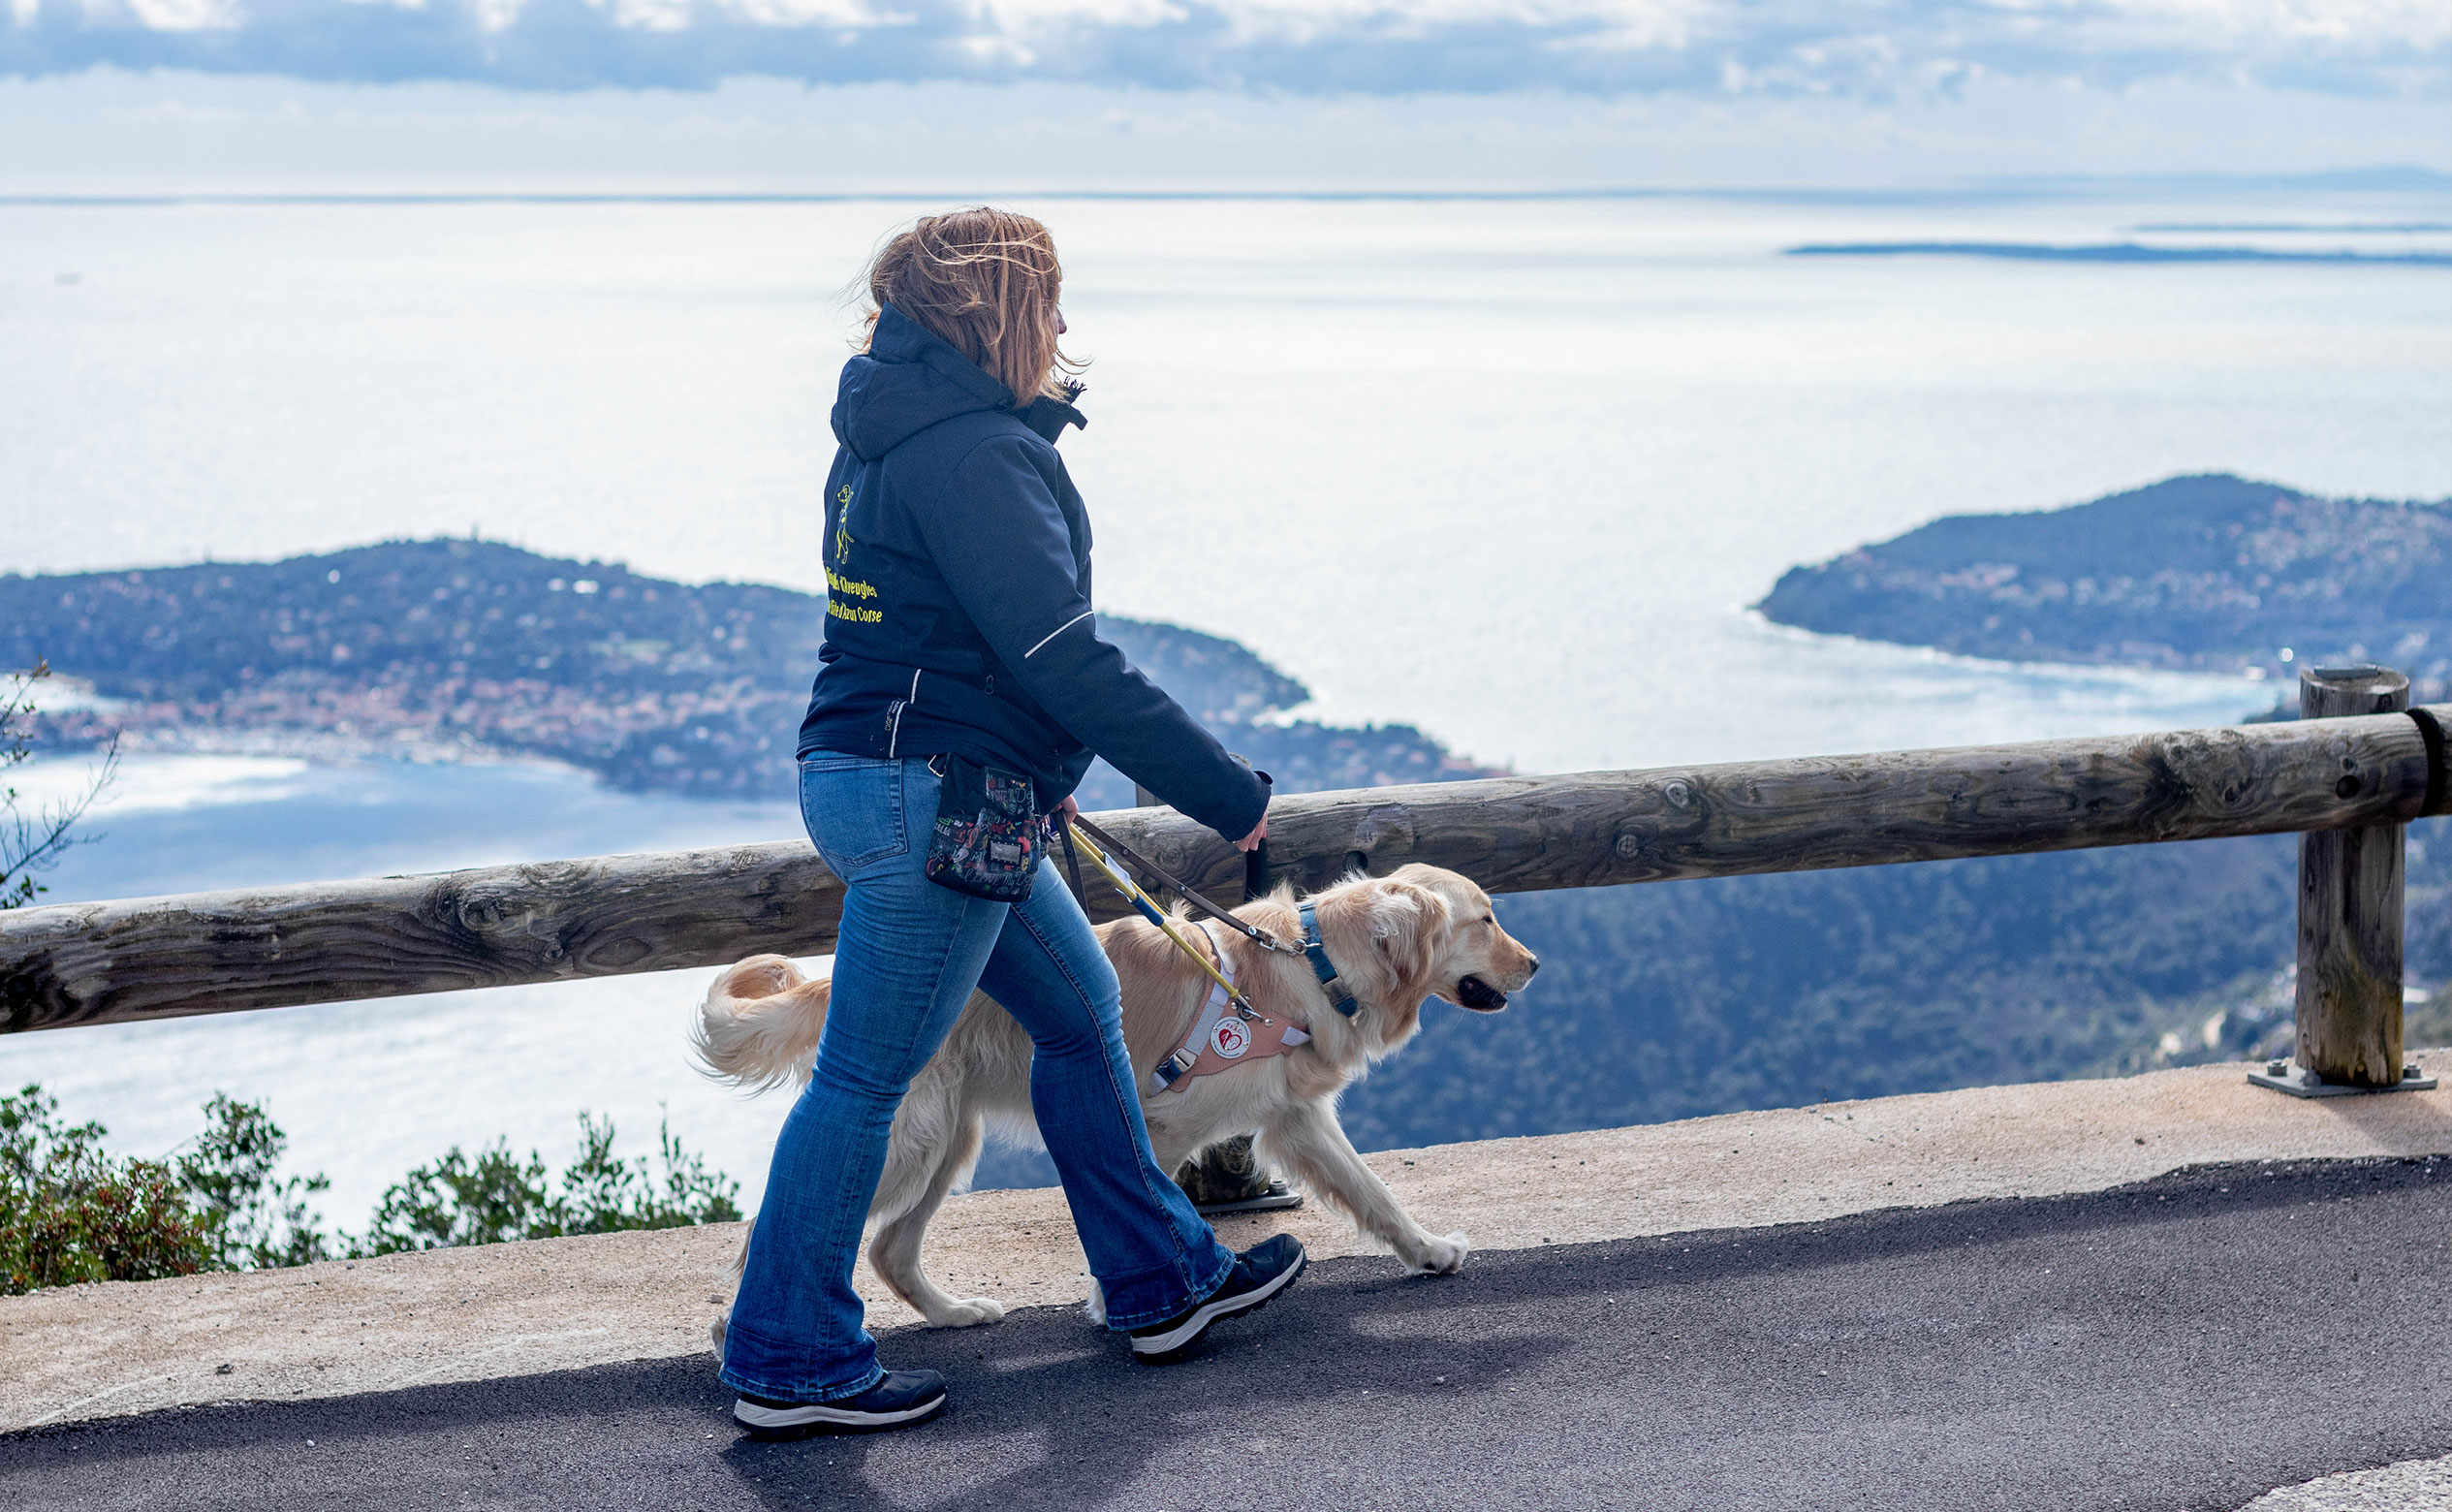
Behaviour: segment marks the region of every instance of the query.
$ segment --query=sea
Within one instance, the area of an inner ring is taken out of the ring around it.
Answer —
[[[1576,771],[2225,723],[2272,706],[2276,688],[2241,677],[1980,662],[1779,628],[1748,610],[1783,572],[1951,513],[2043,510],[2185,472],[2227,471],[2327,493],[2452,496],[2452,268],[2391,262],[2202,262],[1782,255],[1808,242],[2222,245],[2392,257],[2452,251],[2452,200],[2440,192],[2173,186],[1932,193],[1005,197],[1054,229],[1090,425],[1063,447],[1095,516],[1100,607],[1234,637],[1308,685],[1314,718],[1415,724],[1472,759],[1524,772]],[[833,375],[857,333],[862,262],[921,202],[784,195],[181,195],[0,200],[0,570],[52,572],[285,555],[389,539],[473,534],[677,578],[823,586],[817,551]],[[130,1153],[166,1154],[194,1134],[214,1090],[263,1102],[292,1137],[294,1168],[330,1176],[326,1216],[353,1228],[409,1164],[495,1140],[567,1160],[582,1109],[613,1117],[628,1150],[648,1149],[659,1121],[758,1194],[783,1098],[741,1099],[691,1071],[681,1034],[707,971],[36,1033],[0,1039],[0,1086],[38,1083]],[[788,808],[615,793],[570,770],[519,761],[439,766],[248,747],[128,759],[44,900],[141,896],[795,835]],[[13,774],[29,799],[75,792],[81,763],[43,759]]]

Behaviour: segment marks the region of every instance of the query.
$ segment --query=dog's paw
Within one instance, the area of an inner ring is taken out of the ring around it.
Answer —
[[[1083,1312],[1089,1322],[1103,1328],[1108,1321],[1102,1287],[1096,1277],[1089,1278],[1089,1293],[1083,1306]]]
[[[1442,1239],[1432,1238],[1422,1244],[1414,1253],[1404,1257],[1408,1274],[1454,1274],[1462,1268],[1469,1254],[1469,1243],[1465,1234],[1457,1231]]]
[[[980,1297],[976,1298],[951,1300],[931,1311],[925,1319],[928,1327],[948,1329],[976,1326],[1000,1322],[1008,1310],[1001,1302],[993,1298]]]

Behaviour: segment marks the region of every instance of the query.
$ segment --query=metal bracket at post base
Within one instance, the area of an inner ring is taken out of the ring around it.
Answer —
[[[2319,1075],[2286,1060],[2268,1061],[2261,1071],[2249,1071],[2248,1082],[2300,1098],[2323,1098],[2436,1089],[2438,1079],[2425,1073],[2414,1063],[2405,1063],[2401,1081],[2391,1086],[2377,1087],[2325,1082]]]

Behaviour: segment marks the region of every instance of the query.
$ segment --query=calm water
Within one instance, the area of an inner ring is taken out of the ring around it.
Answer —
[[[2088,723],[2095,694],[1762,633],[1739,614],[1785,569],[1952,511],[2043,508],[2187,470],[2223,468],[2320,489],[2432,496],[2452,492],[2452,272],[2439,268],[2073,265],[1777,258],[1793,242],[1871,239],[2106,240],[2139,221],[2443,220],[2439,205],[2336,199],[2317,204],[1808,206],[1670,200],[1527,202],[1044,202],[1067,256],[1071,346],[1091,358],[1090,428],[1064,443],[1099,523],[1102,606],[1238,636],[1311,684],[1331,716],[1412,720],[1481,759],[1543,771],[2037,734]],[[851,318],[838,297],[877,236],[913,206],[860,204],[0,206],[0,571],[277,553],[467,529],[685,578],[752,578],[815,587],[826,409]],[[2452,237],[2320,237],[2400,245]]]
[[[1888,239],[2116,240],[2139,221],[2442,221],[2444,205],[2341,197],[2311,204],[1781,205],[1679,200],[1379,203],[1052,201],[1037,205],[1066,249],[1071,347],[1092,358],[1089,428],[1064,444],[1099,521],[1102,606],[1236,636],[1311,684],[1327,718],[1409,720],[1483,760],[1552,771],[2224,722],[2271,699],[2232,679],[1985,665],[1777,630],[1743,613],[1783,570],[1953,511],[2046,508],[2182,471],[2226,469],[2321,490],[2432,497],[2452,493],[2452,273],[2436,268],[1781,260],[1792,242]],[[851,320],[839,292],[903,204],[220,205],[0,206],[0,570],[52,570],[284,552],[466,530],[684,578],[748,578],[814,587],[826,406]],[[669,1103],[676,1126],[751,1180],[780,1105],[739,1105],[692,1079],[677,1054],[696,975],[37,1036],[0,1044],[0,1078],[40,1077],[144,1150],[175,1143],[211,1088],[269,1097],[350,1223],[410,1159],[505,1131],[558,1157],[577,1107],[609,1108],[636,1135]],[[196,757],[133,768],[107,831],[54,878],[57,899],[790,835],[791,814],[612,796],[550,768],[335,768]],[[2401,247],[2452,237],[2193,236],[2200,240]]]

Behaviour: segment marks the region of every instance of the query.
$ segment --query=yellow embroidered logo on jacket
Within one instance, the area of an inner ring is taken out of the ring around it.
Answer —
[[[877,591],[871,583],[844,577],[831,566],[825,571],[830,589],[827,611],[828,616],[857,623],[876,623],[882,620],[882,611],[844,603],[846,598],[876,599]],[[853,540],[847,525],[848,505],[855,493],[851,485],[844,485],[837,491],[838,516],[834,552],[835,565],[845,564]]]

